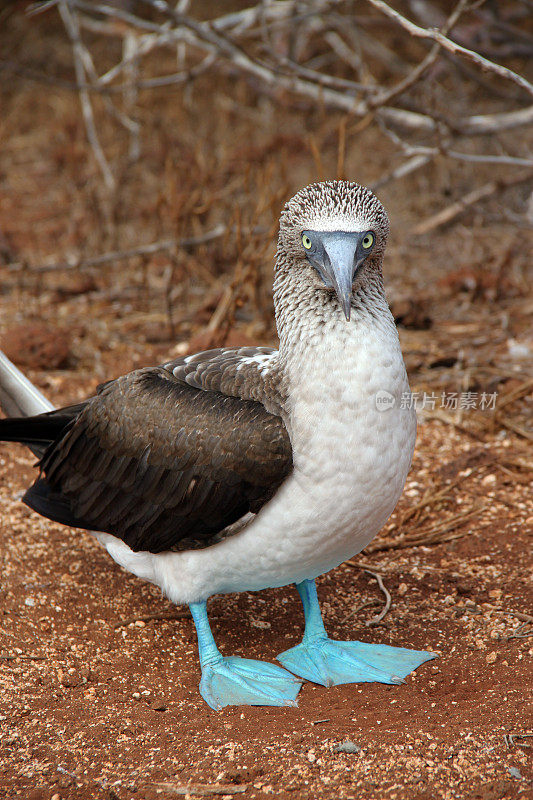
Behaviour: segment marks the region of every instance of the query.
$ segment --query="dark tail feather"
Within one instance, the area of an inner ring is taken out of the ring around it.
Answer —
[[[40,459],[44,454],[46,449],[63,435],[67,428],[84,408],[85,402],[72,406],[31,417],[19,417],[0,419],[0,441],[15,441],[27,445]]]

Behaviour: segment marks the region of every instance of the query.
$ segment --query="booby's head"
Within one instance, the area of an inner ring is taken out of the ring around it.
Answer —
[[[289,257],[292,264],[309,269],[314,282],[318,283],[327,292],[334,292],[347,320],[350,320],[353,285],[363,281],[366,271],[380,266],[389,230],[388,217],[381,203],[369,189],[352,181],[338,180],[312,184],[301,190],[285,205],[280,221],[279,251]]]

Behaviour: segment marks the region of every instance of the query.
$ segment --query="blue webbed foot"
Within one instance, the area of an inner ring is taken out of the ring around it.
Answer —
[[[378,682],[390,684],[399,684],[412,671],[426,661],[436,657],[434,653],[354,641],[345,642],[332,640],[327,636],[320,612],[315,583],[309,579],[296,585],[303,603],[306,624],[304,637],[301,644],[280,654],[277,659],[289,670],[295,674],[310,681],[327,686],[356,682]]]
[[[216,646],[208,621],[206,603],[203,601],[189,604],[197,632],[202,676],[200,684],[200,693],[211,708],[219,710],[228,705],[297,706],[296,698],[303,682],[289,672],[276,665],[264,662],[236,657],[223,657]]]
[[[305,679],[326,686],[330,686],[355,682],[379,682],[389,684],[399,684],[412,671],[426,661],[436,657],[433,653],[393,647],[392,646],[351,641],[345,642],[332,640],[325,636],[321,636],[290,649],[279,655],[278,659],[285,668]]]
[[[297,706],[296,698],[301,687],[301,681],[285,670],[271,663],[236,657],[221,658],[210,664],[205,664],[202,668],[202,678],[200,684],[200,693],[211,708],[219,710],[225,706],[232,705]]]

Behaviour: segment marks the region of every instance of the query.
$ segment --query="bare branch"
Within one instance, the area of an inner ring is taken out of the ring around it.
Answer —
[[[201,23],[186,16],[178,13],[163,0],[141,0],[146,4],[158,10],[174,21],[178,25],[189,31],[189,40],[192,44],[199,45],[223,56],[245,73],[257,78],[262,82],[273,88],[284,88],[294,91],[295,89],[301,94],[321,103],[332,104],[345,111],[358,114],[366,113],[369,109],[367,104],[363,102],[357,103],[343,91],[337,91],[294,76],[287,76],[275,69],[250,57],[247,53],[207,23]]]
[[[132,149],[135,150],[135,143],[138,139],[141,125],[116,108],[111,99],[104,94],[102,98],[103,102],[108,113],[116,119],[121,125],[127,129],[131,136],[130,145],[130,155]],[[79,54],[82,59],[85,72],[90,78],[95,86],[99,81],[97,73],[91,54],[80,39],[79,42]],[[134,87],[133,82],[123,87],[126,89]],[[124,42],[128,41],[128,34],[125,35]]]
[[[413,235],[422,235],[451,222],[465,210],[481,200],[491,196],[499,190],[530,181],[533,177],[532,172],[520,176],[512,180],[502,181],[492,181],[481,186],[475,189],[453,204],[415,226],[412,230]]]
[[[427,55],[404,79],[390,89],[383,92],[372,101],[374,107],[386,105],[420,80],[423,75],[436,60],[440,51],[442,46],[440,42],[436,42]],[[444,25],[441,30],[442,35],[446,35],[453,27],[458,20],[469,0],[459,0],[458,4]]]
[[[493,134],[533,124],[533,106],[490,114],[466,116],[444,105],[442,92],[435,92],[433,102],[423,105],[412,90],[441,56],[453,63],[456,74],[467,81],[457,67],[467,68],[466,58],[476,66],[469,71],[480,77],[478,66],[531,92],[533,87],[525,78],[450,39],[448,35],[464,11],[475,8],[465,0],[459,0],[447,20],[434,2],[425,1],[427,29],[412,22],[382,0],[368,0],[372,6],[402,28],[405,35],[433,42],[426,56],[413,67],[377,39],[369,46],[368,26],[381,22],[377,14],[350,16],[340,0],[317,0],[303,5],[300,0],[271,0],[203,22],[188,12],[189,1],[141,0],[148,9],[154,9],[163,17],[142,13],[142,3],[122,5],[100,0],[56,0],[72,42],[77,84],[90,144],[108,185],[112,177],[97,135],[89,96],[92,91],[102,93],[105,109],[130,132],[130,153],[139,153],[139,128],[135,118],[138,89],[188,84],[207,71],[215,68],[243,76],[256,90],[277,99],[287,91],[313,105],[333,109],[369,124],[377,122],[407,158],[380,178],[375,187],[396,180],[424,166],[438,156],[473,163],[495,164],[506,167],[530,167],[533,162],[526,150],[485,154],[475,148],[457,144],[459,138]],[[122,43],[122,58],[99,77],[90,51],[80,38],[80,26],[90,28],[96,35],[113,37]],[[180,45],[179,71],[164,75],[140,75],[141,60],[158,49],[175,48]],[[368,54],[381,62],[389,77],[376,80],[368,65]],[[291,47],[295,20],[303,21],[297,47]],[[112,95],[121,92],[124,99],[123,108],[112,102]],[[405,94],[405,108],[390,105]],[[485,90],[492,91],[491,83],[484,78]],[[402,75],[390,85],[390,74]],[[445,89],[436,73],[437,89]],[[273,30],[282,34],[278,40],[271,37]],[[406,142],[391,130],[405,134]],[[347,134],[354,132],[347,121]],[[494,87],[495,97],[503,97]],[[9,63],[1,67],[14,69]]]
[[[449,39],[438,30],[421,28],[390,7],[382,0],[366,0],[373,6],[398,23],[413,36],[420,38],[434,40],[451,53],[463,55],[484,69],[515,83],[533,96],[533,85],[524,78],[511,70],[491,61],[472,50],[464,47]]]
[[[222,236],[226,230],[225,225],[219,225],[201,236],[186,238],[179,240],[172,239],[159,241],[124,250],[114,251],[72,262],[65,262],[30,268],[33,273],[44,273],[67,270],[86,270],[114,261],[139,256],[146,256],[165,250],[173,250],[177,248],[191,248],[211,241]],[[18,263],[7,267],[13,271],[20,271],[26,267]]]
[[[88,138],[97,162],[102,172],[107,189],[113,189],[116,184],[99,141],[95,125],[92,107],[88,92],[84,87],[85,81],[84,52],[79,33],[79,26],[66,1],[62,0],[59,5],[59,12],[72,43],[76,79],[78,84],[80,100]]]
[[[362,60],[360,56],[345,43],[338,33],[333,31],[325,34],[325,40],[339,57],[343,61],[347,64],[359,74],[361,73],[362,67]]]
[[[408,110],[383,106],[376,114],[376,118],[380,119],[403,128],[424,133],[433,133],[437,128],[437,123],[435,119],[430,116]]]
[[[458,130],[465,135],[482,135],[498,133],[507,130],[526,125],[533,124],[533,105],[526,108],[506,113],[487,115],[477,115],[465,118],[458,123]]]
[[[376,190],[390,182],[401,178],[428,164],[432,159],[431,155],[419,154],[409,158],[396,168],[384,175],[371,185],[372,190]]]
[[[418,145],[414,146],[405,141],[397,134],[380,121],[380,126],[383,131],[395,144],[401,148],[406,155],[411,156],[434,157],[440,155],[466,162],[475,163],[483,163],[498,164],[508,166],[533,167],[533,158],[524,158],[495,154],[475,154],[460,152],[450,149],[448,142],[443,139],[437,147],[423,146]]]

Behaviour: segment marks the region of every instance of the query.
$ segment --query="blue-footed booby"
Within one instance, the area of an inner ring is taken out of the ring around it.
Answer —
[[[138,370],[100,386],[90,400],[56,410],[4,356],[0,361],[0,401],[11,418],[0,420],[0,439],[26,443],[38,456],[39,476],[23,497],[28,507],[57,522],[92,531],[117,563],[141,578],[155,583],[172,602],[189,604],[197,631],[201,671],[200,693],[214,710],[231,704],[294,705],[303,678],[326,686],[361,681],[398,682],[434,654],[370,643],[335,641],[327,636],[317,599],[315,579],[361,551],[377,535],[398,502],[410,467],[416,436],[415,411],[399,401],[409,388],[397,332],[383,292],[382,262],[390,223],[383,206],[370,190],[351,181],[316,182],[300,191],[286,205],[281,215],[273,295],[280,348],[253,347],[216,349]],[[303,642],[277,657],[283,666],[221,655],[211,634],[205,602],[214,594],[278,587],[295,582],[306,614]],[[385,411],[378,400],[385,395],[389,399]]]

